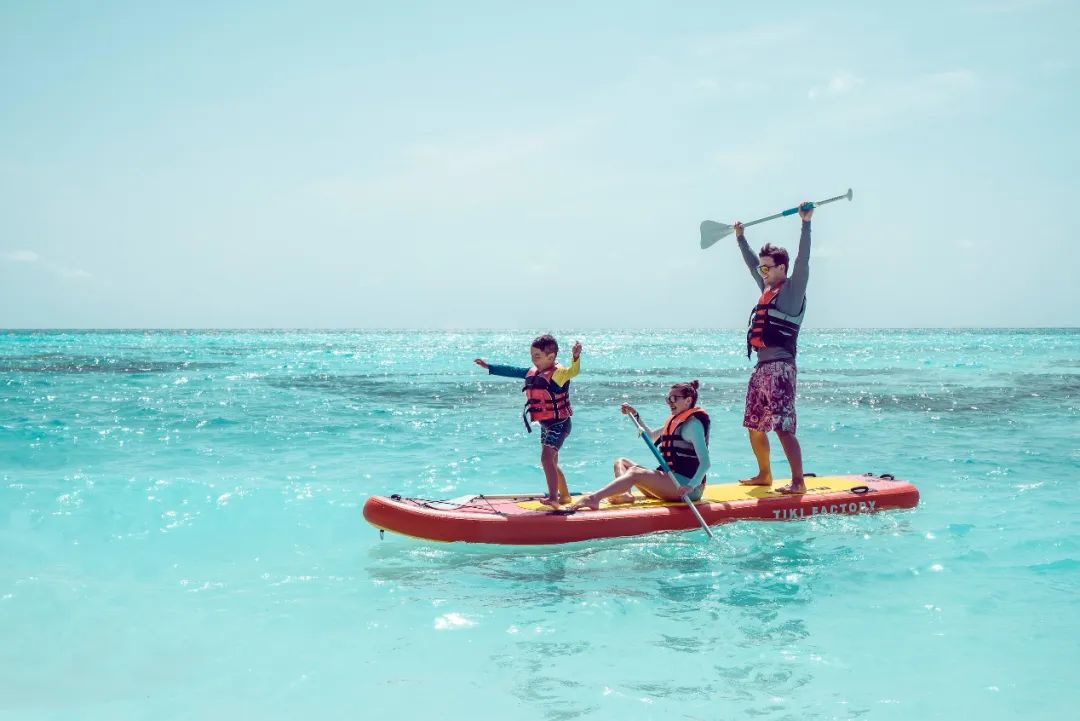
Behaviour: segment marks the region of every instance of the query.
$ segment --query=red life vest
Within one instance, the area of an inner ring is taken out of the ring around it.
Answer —
[[[657,444],[659,450],[672,471],[687,478],[692,478],[698,469],[700,462],[693,444],[683,438],[680,431],[681,427],[692,418],[697,418],[704,426],[706,444],[708,444],[711,421],[707,413],[701,407],[692,407],[679,414],[670,416],[665,423]]]
[[[747,358],[751,355],[753,349],[762,349],[768,347],[778,347],[787,350],[792,356],[796,356],[798,335],[805,311],[805,296],[798,315],[788,315],[779,310],[775,303],[783,284],[766,288],[761,295],[750,316],[747,334]]]
[[[750,334],[748,339],[751,346],[755,348],[765,348],[765,343],[763,339],[763,334],[768,308],[773,302],[778,294],[782,286],[773,286],[765,289],[761,295],[753,312],[750,327]]]
[[[559,386],[552,381],[556,368],[552,367],[542,372],[533,367],[527,372],[523,391],[526,395],[523,417],[527,414],[532,421],[539,422],[564,420],[572,415],[569,399],[569,381],[563,386]],[[531,431],[527,420],[526,427]]]

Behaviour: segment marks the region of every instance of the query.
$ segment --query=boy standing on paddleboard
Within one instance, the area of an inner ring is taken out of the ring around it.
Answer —
[[[782,493],[805,493],[801,446],[796,437],[796,418],[795,403],[797,370],[795,362],[797,339],[805,311],[813,207],[805,202],[798,207],[802,226],[795,266],[789,277],[789,257],[786,249],[766,244],[755,257],[745,237],[742,222],[734,225],[739,249],[759,288],[762,292],[750,316],[747,338],[747,357],[753,352],[757,354],[757,362],[748,384],[743,425],[748,429],[750,442],[759,467],[757,476],[739,481],[745,485],[772,486],[768,432],[776,432],[791,468],[791,484],[775,490]]]
[[[569,368],[557,365],[558,342],[552,335],[541,335],[532,342],[530,349],[533,367],[527,368],[490,364],[478,357],[474,362],[494,375],[524,379],[526,399],[523,417],[527,431],[532,432],[530,421],[540,423],[541,463],[547,481],[548,495],[539,500],[543,504],[555,509],[571,500],[563,472],[558,464],[559,450],[571,430],[571,409],[569,399],[569,382],[579,373],[582,345],[576,341],[572,349],[572,362]]]

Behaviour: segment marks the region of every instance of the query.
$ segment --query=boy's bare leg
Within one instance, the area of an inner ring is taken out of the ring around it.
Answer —
[[[566,481],[565,476],[561,468],[556,465],[556,469],[558,478],[558,496],[560,504],[569,504],[572,500]]]
[[[782,431],[777,431],[777,435],[781,443],[790,466],[792,475],[790,485],[775,489],[779,492],[784,493],[802,493],[806,491],[800,444],[793,433]]]
[[[560,476],[558,466],[558,450],[550,446],[542,446],[541,459],[541,463],[546,479],[548,491],[546,498],[540,499],[540,503],[555,508],[559,508],[559,484]]]
[[[771,474],[769,441],[766,433],[748,428],[750,443],[759,467],[759,473],[754,477],[740,480],[739,484],[758,486],[770,486],[773,480]]]

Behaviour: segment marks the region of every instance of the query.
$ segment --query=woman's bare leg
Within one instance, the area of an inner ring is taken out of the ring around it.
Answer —
[[[597,511],[602,500],[614,496],[627,493],[636,486],[650,495],[667,500],[677,500],[675,485],[665,473],[635,466],[599,490],[581,498],[572,506],[571,510],[586,508]]]
[[[617,478],[628,472],[632,468],[641,467],[631,460],[626,458],[618,458],[614,464],[614,477]],[[635,497],[631,491],[626,492],[609,498],[609,503],[614,504],[629,504],[635,502]]]

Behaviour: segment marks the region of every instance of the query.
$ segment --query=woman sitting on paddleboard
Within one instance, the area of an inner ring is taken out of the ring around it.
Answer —
[[[697,405],[699,381],[695,380],[689,383],[678,383],[671,386],[667,399],[671,414],[660,430],[646,430],[675,474],[678,485],[661,469],[647,469],[626,458],[619,458],[614,465],[615,479],[605,487],[578,500],[569,510],[598,510],[601,501],[608,497],[611,504],[635,502],[631,489],[636,487],[649,497],[671,501],[680,501],[684,494],[688,494],[690,502],[700,500],[705,488],[705,475],[710,466],[708,446],[710,420],[708,414]],[[631,405],[624,403],[621,408],[622,413],[632,415],[640,421],[638,413]]]

